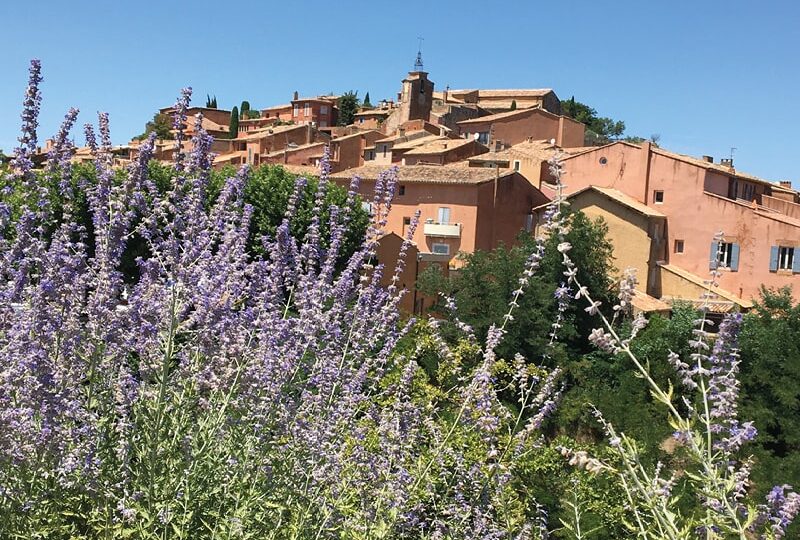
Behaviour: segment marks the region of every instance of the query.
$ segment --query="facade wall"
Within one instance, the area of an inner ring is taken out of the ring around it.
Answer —
[[[641,202],[645,202],[645,180],[647,173],[647,158],[634,147],[624,144],[614,144],[574,156],[564,161],[564,173],[563,181],[566,186],[565,193],[570,194],[592,185],[617,189]]]
[[[338,120],[337,111],[333,102],[325,100],[301,100],[292,100],[292,121],[298,124],[314,124],[318,127],[322,128],[335,126]]]
[[[559,119],[559,135],[557,138],[557,144],[563,148],[574,148],[584,146],[585,130],[585,125],[568,117],[562,116]]]
[[[320,143],[300,148],[288,148],[284,149],[282,154],[268,157],[264,156],[259,159],[256,163],[288,164],[291,165],[316,165],[317,158],[323,154],[326,143],[321,141]]]
[[[663,260],[664,239],[663,238],[665,222],[664,218],[646,216],[610,199],[597,191],[589,190],[570,199],[571,209],[580,211],[593,220],[601,217],[608,229],[607,238],[611,241],[613,248],[614,265],[616,270],[615,278],[620,278],[627,268],[635,268],[639,283],[637,288],[648,294],[653,294],[657,284],[658,261]]]
[[[405,155],[402,162],[406,165],[411,165],[419,163],[428,163],[443,164],[452,163],[464,160],[470,157],[488,152],[488,148],[481,145],[475,141],[472,141],[467,144],[462,144],[450,150],[433,154],[419,154]],[[454,141],[457,143],[461,141]]]
[[[532,109],[517,116],[460,125],[460,134],[470,136],[476,133],[489,133],[488,144],[492,145],[495,141],[499,141],[506,145],[514,145],[530,140],[547,140],[554,139],[559,146],[566,147],[577,147],[583,145],[583,124],[561,117],[554,116],[536,109]]]

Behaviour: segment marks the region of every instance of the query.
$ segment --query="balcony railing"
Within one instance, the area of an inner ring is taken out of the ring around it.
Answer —
[[[461,234],[461,223],[451,224],[443,224],[435,222],[425,222],[424,224],[423,231],[425,236],[430,236],[450,238],[460,238]]]

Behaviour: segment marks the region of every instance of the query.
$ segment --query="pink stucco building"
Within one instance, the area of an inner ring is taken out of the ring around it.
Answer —
[[[647,276],[639,276],[647,290],[660,297],[684,297],[690,289],[676,284],[682,281],[702,282],[714,265],[722,268],[720,287],[731,301],[745,307],[758,295],[761,286],[772,287],[794,286],[795,299],[800,299],[800,231],[800,203],[797,192],[784,182],[774,183],[737,171],[728,159],[716,164],[708,155],[699,159],[667,151],[647,143],[636,145],[623,142],[615,143],[566,156],[563,162],[567,194],[577,194],[591,186],[611,189],[624,195],[665,217],[663,230],[657,231],[653,240],[659,245],[651,252]],[[721,245],[712,240],[719,230],[725,234]],[[626,249],[624,239],[619,239],[618,251]]]

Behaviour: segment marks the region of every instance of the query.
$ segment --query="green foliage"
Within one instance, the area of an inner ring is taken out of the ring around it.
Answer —
[[[247,115],[250,110],[250,106],[249,101],[245,100],[244,99],[241,103],[239,111],[240,111],[240,118],[245,119],[243,118],[247,118]]]
[[[772,485],[784,483],[800,485],[800,304],[794,304],[789,287],[776,290],[762,289],[761,297],[752,311],[745,316],[742,330],[739,338],[741,351],[741,417],[747,420],[754,420],[759,435],[754,442],[756,459],[760,466],[754,470],[754,479],[759,492],[767,491]]]
[[[253,211],[248,244],[250,253],[263,254],[264,250],[261,240],[263,236],[273,237],[284,216],[284,212],[289,198],[294,189],[296,176],[279,165],[264,165],[253,169],[245,187],[245,202],[253,206]],[[356,200],[351,210],[351,218],[339,261],[344,261],[352,255],[363,237],[369,222],[369,215],[361,206],[360,201]],[[315,194],[318,183],[317,179],[311,178],[304,191],[302,200],[298,202],[297,209],[291,221],[291,234],[301,239],[311,220]],[[332,204],[342,208],[347,205],[347,191],[332,183],[328,185],[321,222],[321,235],[326,246],[329,233],[329,209]],[[215,198],[222,186],[225,179],[234,175],[236,171],[232,166],[212,172],[211,184],[214,191],[210,197]]]
[[[356,111],[357,112],[360,105],[357,95],[357,91],[349,91],[338,98],[338,107],[339,111],[338,116],[338,126],[346,126],[352,124],[354,121]]]
[[[586,125],[587,129],[586,138],[586,142],[590,144],[605,144],[622,136],[625,130],[625,123],[622,121],[614,121],[613,119],[605,117],[599,117],[595,109],[583,103],[576,101],[573,95],[572,99],[561,101],[562,114],[570,117]]]
[[[206,107],[207,108],[211,108],[216,109],[217,107],[217,100],[216,96],[211,97],[211,96],[207,94]]]
[[[157,112],[154,115],[152,120],[146,123],[145,130],[146,131],[133,139],[140,140],[145,139],[151,132],[155,132],[158,139],[171,139],[172,120],[169,115]]]
[[[510,108],[512,111],[517,109],[517,105],[516,100],[512,100]]]
[[[237,137],[239,125],[239,110],[235,105],[232,109],[230,118],[229,127],[229,137],[232,139]]]
[[[647,382],[636,371],[627,357],[622,354],[615,356],[599,351],[593,351],[585,355],[571,356],[568,360],[569,389],[565,394],[558,412],[559,427],[575,435],[589,436],[596,439],[602,438],[598,424],[591,413],[592,407],[600,409],[607,420],[621,431],[641,442],[651,458],[660,457],[659,446],[673,431],[664,420],[665,414],[664,408],[654,400]],[[647,326],[632,343],[632,350],[639,360],[649,367],[652,378],[663,387],[668,387],[670,383],[677,384],[674,370],[667,360],[668,352],[673,351],[685,358],[691,353],[688,343],[692,336],[693,322],[698,316],[697,311],[689,304],[675,304],[671,318],[652,315]]]
[[[254,119],[262,117],[260,111],[251,109],[246,112],[244,116],[248,119]]]
[[[364,99],[362,103],[362,107],[367,108],[371,108],[374,106],[371,104],[369,92],[366,92]]]
[[[500,247],[490,252],[479,251],[458,255],[465,264],[451,280],[444,280],[437,268],[431,267],[420,273],[419,287],[424,293],[432,295],[442,292],[452,296],[456,302],[460,318],[474,327],[479,338],[483,339],[490,325],[503,318],[514,290],[518,288],[518,281],[528,256],[534,250],[535,240],[528,234],[522,233],[518,239],[518,244],[511,248]],[[534,276],[525,294],[521,298],[512,323],[507,326],[507,333],[498,351],[499,355],[510,359],[517,351],[528,359],[537,361],[545,354],[551,324],[557,311],[553,295],[556,288],[565,280],[558,252],[555,248],[557,238],[551,238],[539,271]],[[612,258],[612,246],[606,238],[607,226],[600,220],[592,221],[579,211],[569,216],[569,231],[566,238],[573,246],[581,282],[599,293],[601,301],[610,290],[613,271]],[[580,307],[572,305],[566,315],[565,327],[561,331],[562,341],[570,351],[583,352],[590,351],[586,337],[597,321]]]

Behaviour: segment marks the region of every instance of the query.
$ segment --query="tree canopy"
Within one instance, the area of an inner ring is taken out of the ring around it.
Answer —
[[[231,111],[230,121],[229,126],[229,134],[230,138],[236,138],[238,133],[239,123],[239,112],[238,107],[234,106]]]
[[[357,112],[360,105],[357,95],[357,91],[349,91],[339,97],[338,102],[338,107],[339,111],[338,116],[338,126],[346,126],[352,124],[355,119],[355,113]]]
[[[146,138],[151,132],[155,132],[158,139],[171,139],[172,120],[169,115],[158,112],[153,115],[153,119],[146,123],[145,131],[141,134],[134,138],[140,140]]]

